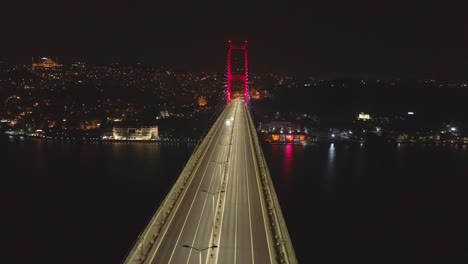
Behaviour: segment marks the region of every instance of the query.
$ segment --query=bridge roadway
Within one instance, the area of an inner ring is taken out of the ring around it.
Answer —
[[[261,183],[249,123],[249,114],[243,100],[234,100],[220,115],[221,120],[214,128],[214,133],[194,169],[179,198],[165,224],[165,228],[159,234],[141,263],[152,263],[156,264],[165,263],[220,263],[224,264],[239,263],[277,263],[277,259],[274,242]]]

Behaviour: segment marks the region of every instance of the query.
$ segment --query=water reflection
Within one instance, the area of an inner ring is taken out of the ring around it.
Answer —
[[[292,171],[293,153],[293,146],[289,144],[287,145],[285,145],[284,152],[284,164],[283,175],[286,181],[288,179],[292,176]]]
[[[323,176],[323,178],[322,189],[326,192],[333,192],[335,188],[335,144],[331,143],[328,149],[328,156],[326,170]]]
[[[294,170],[296,163],[300,161],[303,157],[304,146],[297,146],[290,144],[281,145],[279,144],[275,144],[271,145],[271,149],[270,153],[272,158],[275,162],[268,164],[269,169],[271,174],[274,171],[279,171],[280,178],[279,179],[282,187],[289,191],[293,191],[295,179],[298,178],[297,171]],[[298,173],[302,173],[305,171],[301,171]]]
[[[334,143],[331,143],[329,149],[329,159],[332,159],[333,161],[335,153],[335,148]]]

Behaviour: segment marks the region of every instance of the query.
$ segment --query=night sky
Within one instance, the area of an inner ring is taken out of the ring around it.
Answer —
[[[301,73],[322,78],[401,78],[468,79],[468,18],[465,8],[445,1],[312,1],[306,2],[278,1],[250,2],[232,1],[190,2],[186,3],[173,1],[84,1],[10,1],[2,3],[0,20],[1,24],[0,59],[10,63],[28,64],[33,56],[59,56],[64,64],[79,60],[94,63],[133,63],[138,62],[175,67],[180,69],[219,71],[224,70],[227,40],[249,40],[251,72]]]

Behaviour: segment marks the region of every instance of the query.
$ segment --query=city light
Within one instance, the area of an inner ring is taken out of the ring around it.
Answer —
[[[362,120],[364,121],[369,120],[371,119],[370,114],[366,114],[361,112],[361,113],[358,114],[358,120]]]

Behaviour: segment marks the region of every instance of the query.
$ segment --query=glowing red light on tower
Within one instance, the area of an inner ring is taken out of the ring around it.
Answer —
[[[230,39],[228,42],[228,46],[227,69],[227,103],[230,104],[231,100],[231,89],[233,81],[240,81],[243,83],[244,91],[244,102],[247,103],[249,95],[248,76],[248,57],[247,40],[244,41],[244,44],[240,45],[233,45]],[[244,74],[240,75],[232,75],[232,50],[240,50],[244,52]]]

